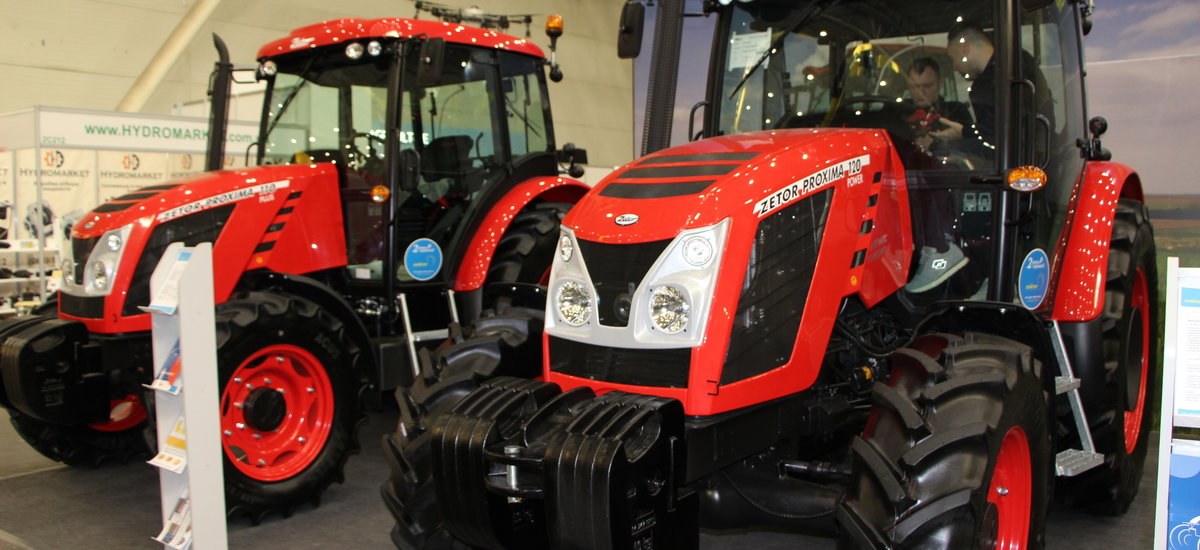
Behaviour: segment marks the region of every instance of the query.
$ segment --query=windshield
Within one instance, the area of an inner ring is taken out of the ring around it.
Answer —
[[[900,3],[877,0],[846,0],[841,2],[791,3],[765,1],[733,4],[725,37],[717,95],[716,134],[728,134],[780,128],[825,127],[880,128],[889,131],[906,161],[921,152],[965,168],[978,169],[992,165],[995,148],[977,132],[978,111],[994,109],[994,100],[984,101],[970,93],[971,78],[980,77],[953,61],[948,46],[948,31],[972,24],[988,30],[992,3],[980,1],[917,0]]]
[[[383,142],[386,132],[388,58],[383,57],[350,64],[342,52],[330,52],[324,54],[279,62],[279,71],[271,83],[267,115],[267,130],[262,147],[262,162],[268,164],[294,162],[333,161],[382,176]]]

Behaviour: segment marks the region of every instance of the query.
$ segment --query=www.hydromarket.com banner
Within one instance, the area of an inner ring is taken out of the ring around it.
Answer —
[[[65,112],[42,110],[38,112],[40,141],[42,146],[59,147],[205,153],[208,134],[207,121],[172,118],[141,117],[99,113]],[[243,150],[256,140],[258,127],[253,123],[230,121],[226,138],[226,151]]]

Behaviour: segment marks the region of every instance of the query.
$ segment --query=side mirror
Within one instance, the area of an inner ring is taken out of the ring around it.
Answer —
[[[400,152],[400,169],[399,188],[404,191],[411,192],[416,190],[419,182],[420,166],[420,155],[415,149],[406,149]]]
[[[584,173],[583,165],[588,162],[587,153],[585,149],[578,148],[572,143],[566,143],[561,150],[556,151],[556,161],[559,163],[568,163],[566,174],[574,178],[582,177]]]
[[[444,57],[444,49],[445,41],[441,38],[429,38],[422,43],[418,58],[417,79],[417,85],[427,87],[436,85],[440,81]]]
[[[618,56],[623,59],[632,59],[638,57],[642,45],[644,24],[645,6],[635,0],[628,0],[622,10],[617,42],[618,46]]]

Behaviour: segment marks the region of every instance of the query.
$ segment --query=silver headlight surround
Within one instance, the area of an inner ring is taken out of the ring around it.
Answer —
[[[82,294],[89,296],[106,296],[112,292],[113,285],[118,275],[118,270],[125,250],[128,244],[128,237],[132,230],[132,224],[106,232],[97,240],[96,244],[84,262],[83,281],[74,281],[72,276],[66,278],[69,287],[74,286],[74,290],[82,290]],[[71,258],[73,262],[79,260]]]

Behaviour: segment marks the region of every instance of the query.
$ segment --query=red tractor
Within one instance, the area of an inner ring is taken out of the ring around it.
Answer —
[[[560,160],[578,178],[585,153],[572,147],[556,150],[545,75],[562,76],[530,40],[452,23],[400,18],[336,20],[301,28],[260,48],[257,77],[266,83],[260,138],[252,147],[258,166],[244,170],[215,171],[138,190],[98,206],[73,227],[56,314],[21,317],[0,322],[0,398],[19,434],[46,456],[70,464],[91,464],[145,453],[143,430],[148,417],[141,384],[152,381],[150,318],[137,307],[149,304],[149,278],[169,243],[214,242],[215,292],[227,504],[253,518],[317,500],[332,481],[340,481],[347,456],[356,450],[362,408],[411,377],[419,341],[444,338],[450,321],[474,319],[486,305],[540,298],[564,214],[588,189],[582,182],[560,176]],[[547,29],[556,38],[562,26]]]
[[[483,317],[422,363],[420,377],[397,393],[402,413],[398,431],[384,441],[394,469],[382,492],[395,518],[394,540],[399,548],[689,548],[698,544],[698,526],[720,529],[775,524],[827,529],[846,548],[1041,548],[1050,496],[1103,513],[1123,513],[1138,489],[1158,383],[1155,249],[1140,178],[1101,148],[1102,118],[1086,121],[1081,46],[1091,7],[1083,1],[949,0],[721,0],[704,4],[715,33],[699,140],[649,154],[613,172],[565,217],[551,275],[543,334],[538,312]],[[655,63],[674,61],[671,25],[682,17],[682,1],[660,0]],[[908,88],[927,70],[960,89],[922,107]],[[504,376],[525,367],[508,359],[540,348],[543,359],[538,377]],[[672,90],[674,71],[651,65],[652,90]],[[637,37],[640,5],[629,3],[621,32]],[[650,126],[647,143],[670,132]]]

